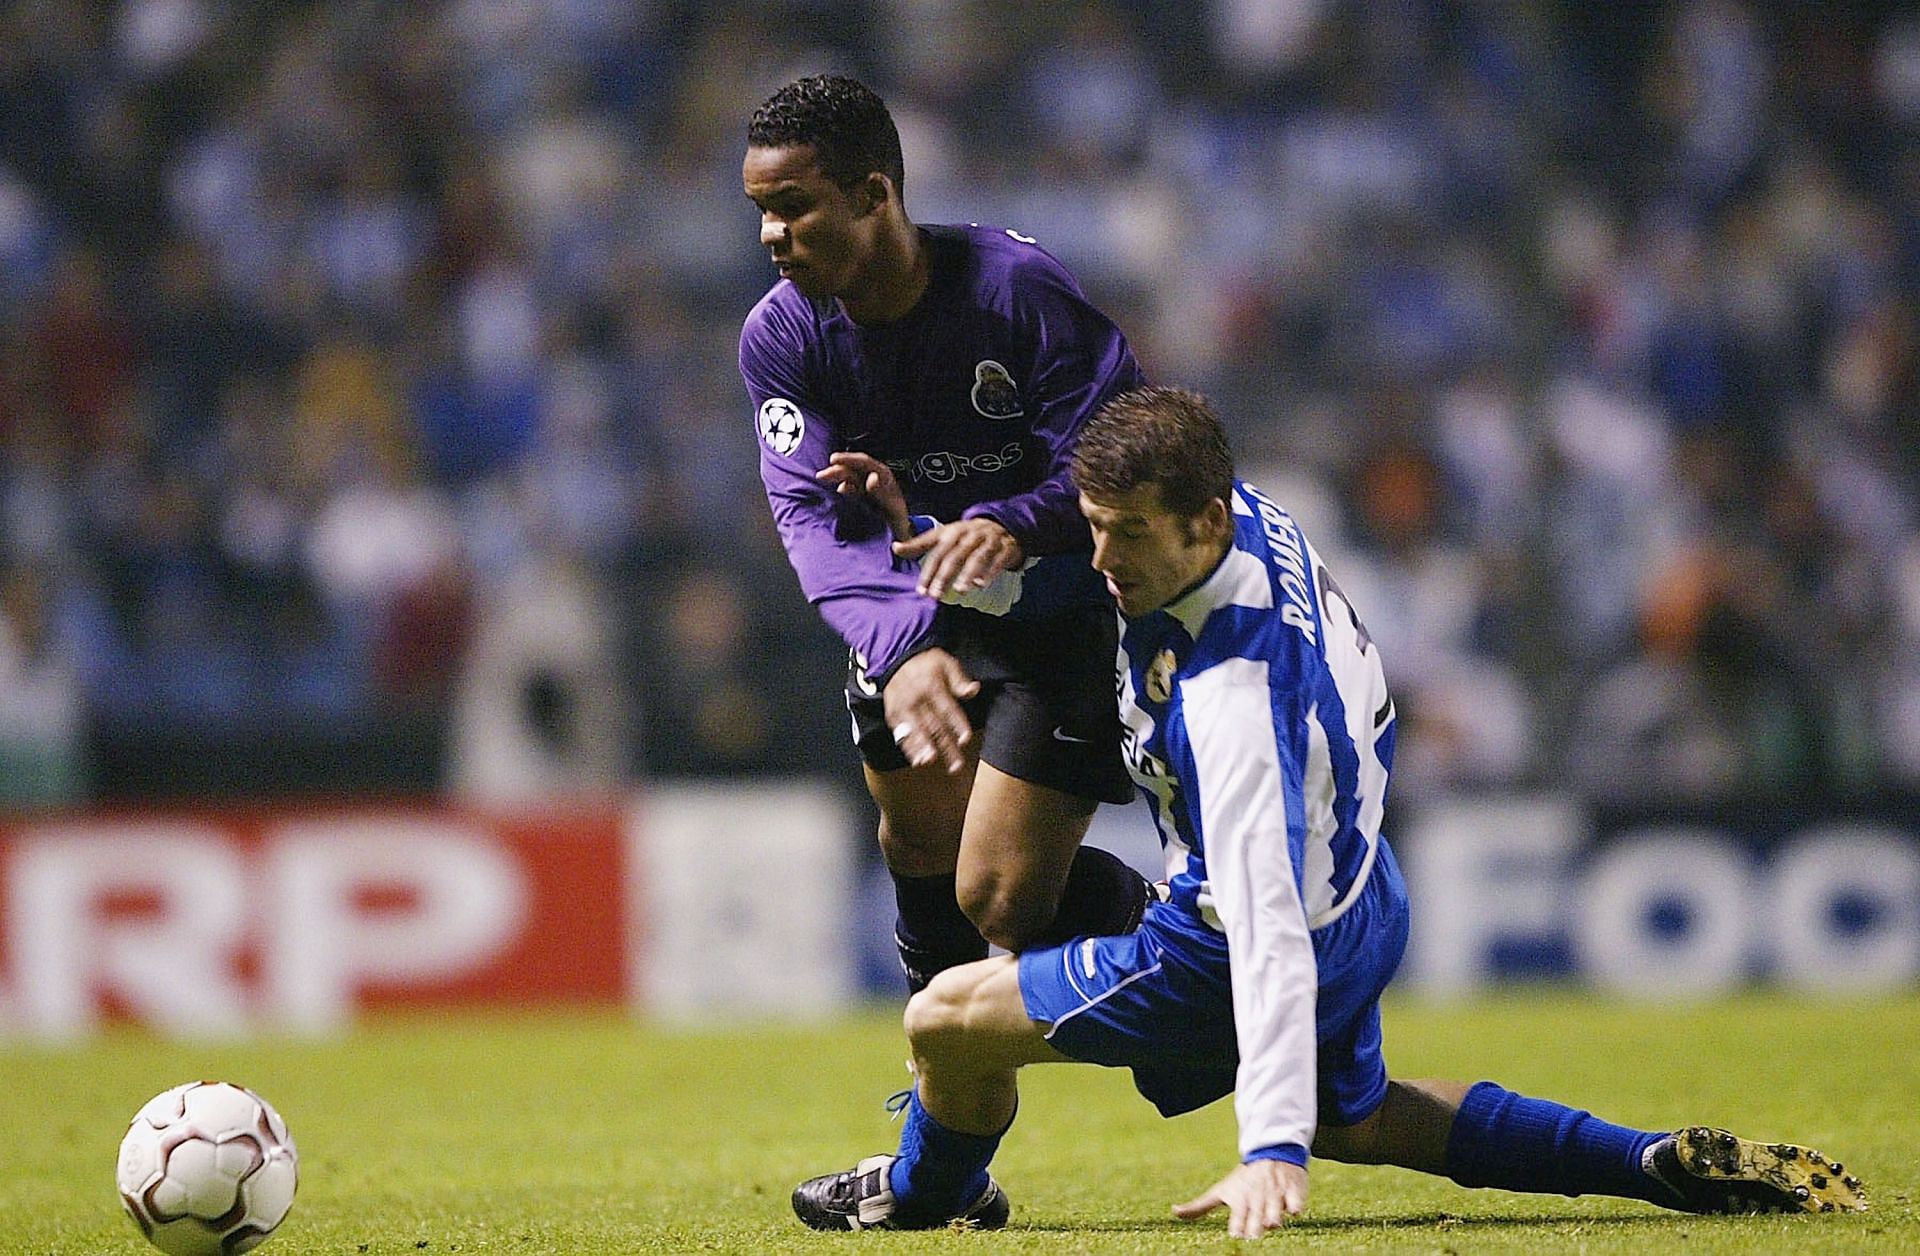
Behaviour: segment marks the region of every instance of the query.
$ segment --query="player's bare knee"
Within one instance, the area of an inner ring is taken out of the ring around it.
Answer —
[[[924,989],[909,999],[904,1016],[906,1034],[917,1058],[938,1057],[952,1050],[966,1038],[968,1031],[969,1013],[980,978],[977,965],[970,964],[942,972]]]
[[[967,1010],[972,1004],[972,985],[963,981],[947,981],[957,970],[947,970],[906,1003],[906,1042],[914,1054],[914,1063],[920,1072],[947,1074],[970,1063],[970,1017]]]
[[[917,1064],[949,1076],[990,1072],[1030,1062],[1035,1025],[1027,1016],[1018,980],[1017,963],[1010,957],[1000,957],[952,968],[938,975],[928,988],[909,1001],[904,1023]]]
[[[1008,951],[1019,952],[1050,924],[1058,907],[1057,896],[1038,890],[1031,884],[1023,884],[1006,878],[988,877],[961,884],[957,888],[960,905],[975,927],[987,941]]]

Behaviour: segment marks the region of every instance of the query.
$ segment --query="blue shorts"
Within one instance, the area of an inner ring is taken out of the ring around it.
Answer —
[[[1078,937],[1064,945],[1021,953],[1018,976],[1028,1017],[1051,1026],[1048,1042],[1073,1060],[1132,1069],[1137,1089],[1167,1117],[1190,1111],[1233,1092],[1238,1060],[1225,937],[1178,907],[1155,901],[1136,932],[1120,937]],[[1351,1125],[1369,1116],[1384,1099],[1388,1077],[1382,1053],[1379,1000],[1406,950],[1409,916],[1406,889],[1391,851],[1383,838],[1369,882],[1351,908],[1333,923],[1313,933],[1319,980],[1316,1008],[1319,1121],[1324,1125]]]

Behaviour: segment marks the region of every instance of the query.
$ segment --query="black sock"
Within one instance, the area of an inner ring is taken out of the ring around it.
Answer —
[[[937,973],[947,968],[985,958],[989,947],[957,903],[956,882],[954,873],[925,877],[912,877],[892,873],[898,911],[896,922],[896,942],[910,994],[922,991]]]
[[[1132,932],[1140,923],[1147,904],[1154,896],[1151,884],[1132,867],[1106,850],[1083,845],[1075,853],[1053,922],[1028,943],[1029,948],[1062,944],[1077,936],[1112,936]]]

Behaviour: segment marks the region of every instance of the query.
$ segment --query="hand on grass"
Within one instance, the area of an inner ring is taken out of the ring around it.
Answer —
[[[1281,1228],[1290,1218],[1301,1215],[1306,1208],[1308,1193],[1308,1170],[1280,1160],[1258,1160],[1240,1165],[1197,1198],[1173,1206],[1173,1215],[1182,1220],[1195,1220],[1224,1205],[1230,1212],[1228,1232],[1234,1238],[1259,1238],[1269,1230]]]

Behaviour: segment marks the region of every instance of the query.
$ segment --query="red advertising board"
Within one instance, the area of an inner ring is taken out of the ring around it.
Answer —
[[[622,1002],[633,988],[633,888],[624,807],[611,804],[506,812],[423,804],[79,814],[0,821],[0,1035],[67,1036],[86,1032],[107,1017],[131,1017],[180,1032],[242,1032],[262,1026],[318,1031],[339,1027],[367,1007]]]

